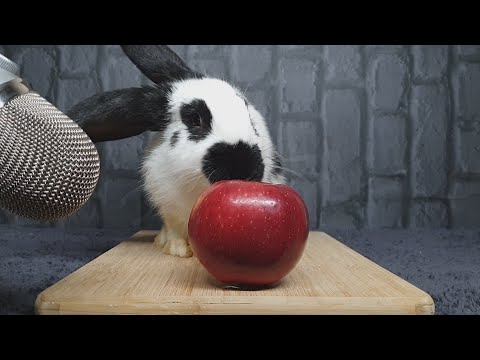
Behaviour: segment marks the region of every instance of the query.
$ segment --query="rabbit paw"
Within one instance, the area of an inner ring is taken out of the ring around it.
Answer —
[[[155,238],[154,243],[161,249],[163,253],[167,255],[171,255],[181,257],[192,257],[193,253],[189,244],[187,240],[177,236],[172,236],[172,233],[168,231],[167,227],[163,227],[159,234]]]

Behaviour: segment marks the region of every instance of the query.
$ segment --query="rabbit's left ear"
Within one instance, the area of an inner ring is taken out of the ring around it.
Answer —
[[[165,45],[121,45],[122,50],[139,69],[140,71],[156,84],[161,84],[168,82],[183,80],[194,78],[201,78],[204,76],[189,68],[175,52]]]

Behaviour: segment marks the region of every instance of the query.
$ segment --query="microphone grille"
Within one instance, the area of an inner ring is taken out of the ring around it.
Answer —
[[[72,120],[34,91],[14,97],[0,109],[0,205],[17,215],[36,220],[51,221],[69,216],[85,204],[95,189],[99,177],[100,163],[97,151],[94,144],[82,129]]]

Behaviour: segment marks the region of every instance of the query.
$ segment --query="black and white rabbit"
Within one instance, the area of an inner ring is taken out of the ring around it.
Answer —
[[[285,183],[279,156],[272,142],[265,120],[239,89],[224,81],[197,73],[188,67],[169,47],[160,45],[123,45],[122,49],[129,59],[156,85],[116,90],[97,94],[77,104],[67,114],[79,124],[94,142],[111,141],[138,135],[149,130],[149,143],[145,151],[142,167],[143,186],[149,199],[163,221],[163,228],[155,240],[165,254],[188,257],[193,255],[189,245],[187,228],[189,216],[194,203],[209,184],[226,179],[237,179],[275,183]]]

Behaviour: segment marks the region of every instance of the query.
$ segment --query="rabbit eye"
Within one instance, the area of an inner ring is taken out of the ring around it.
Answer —
[[[201,115],[197,112],[193,112],[186,114],[184,114],[183,118],[183,122],[186,124],[188,128],[201,128],[204,126],[204,122]]]
[[[200,99],[195,99],[188,103],[182,104],[180,111],[181,118],[182,122],[187,126],[187,130],[190,134],[188,138],[189,140],[198,141],[202,140],[210,133],[211,129],[212,116],[210,111],[208,107],[204,101]]]
[[[192,115],[192,126],[197,127],[201,127],[202,125],[202,120],[200,114],[196,113]]]

